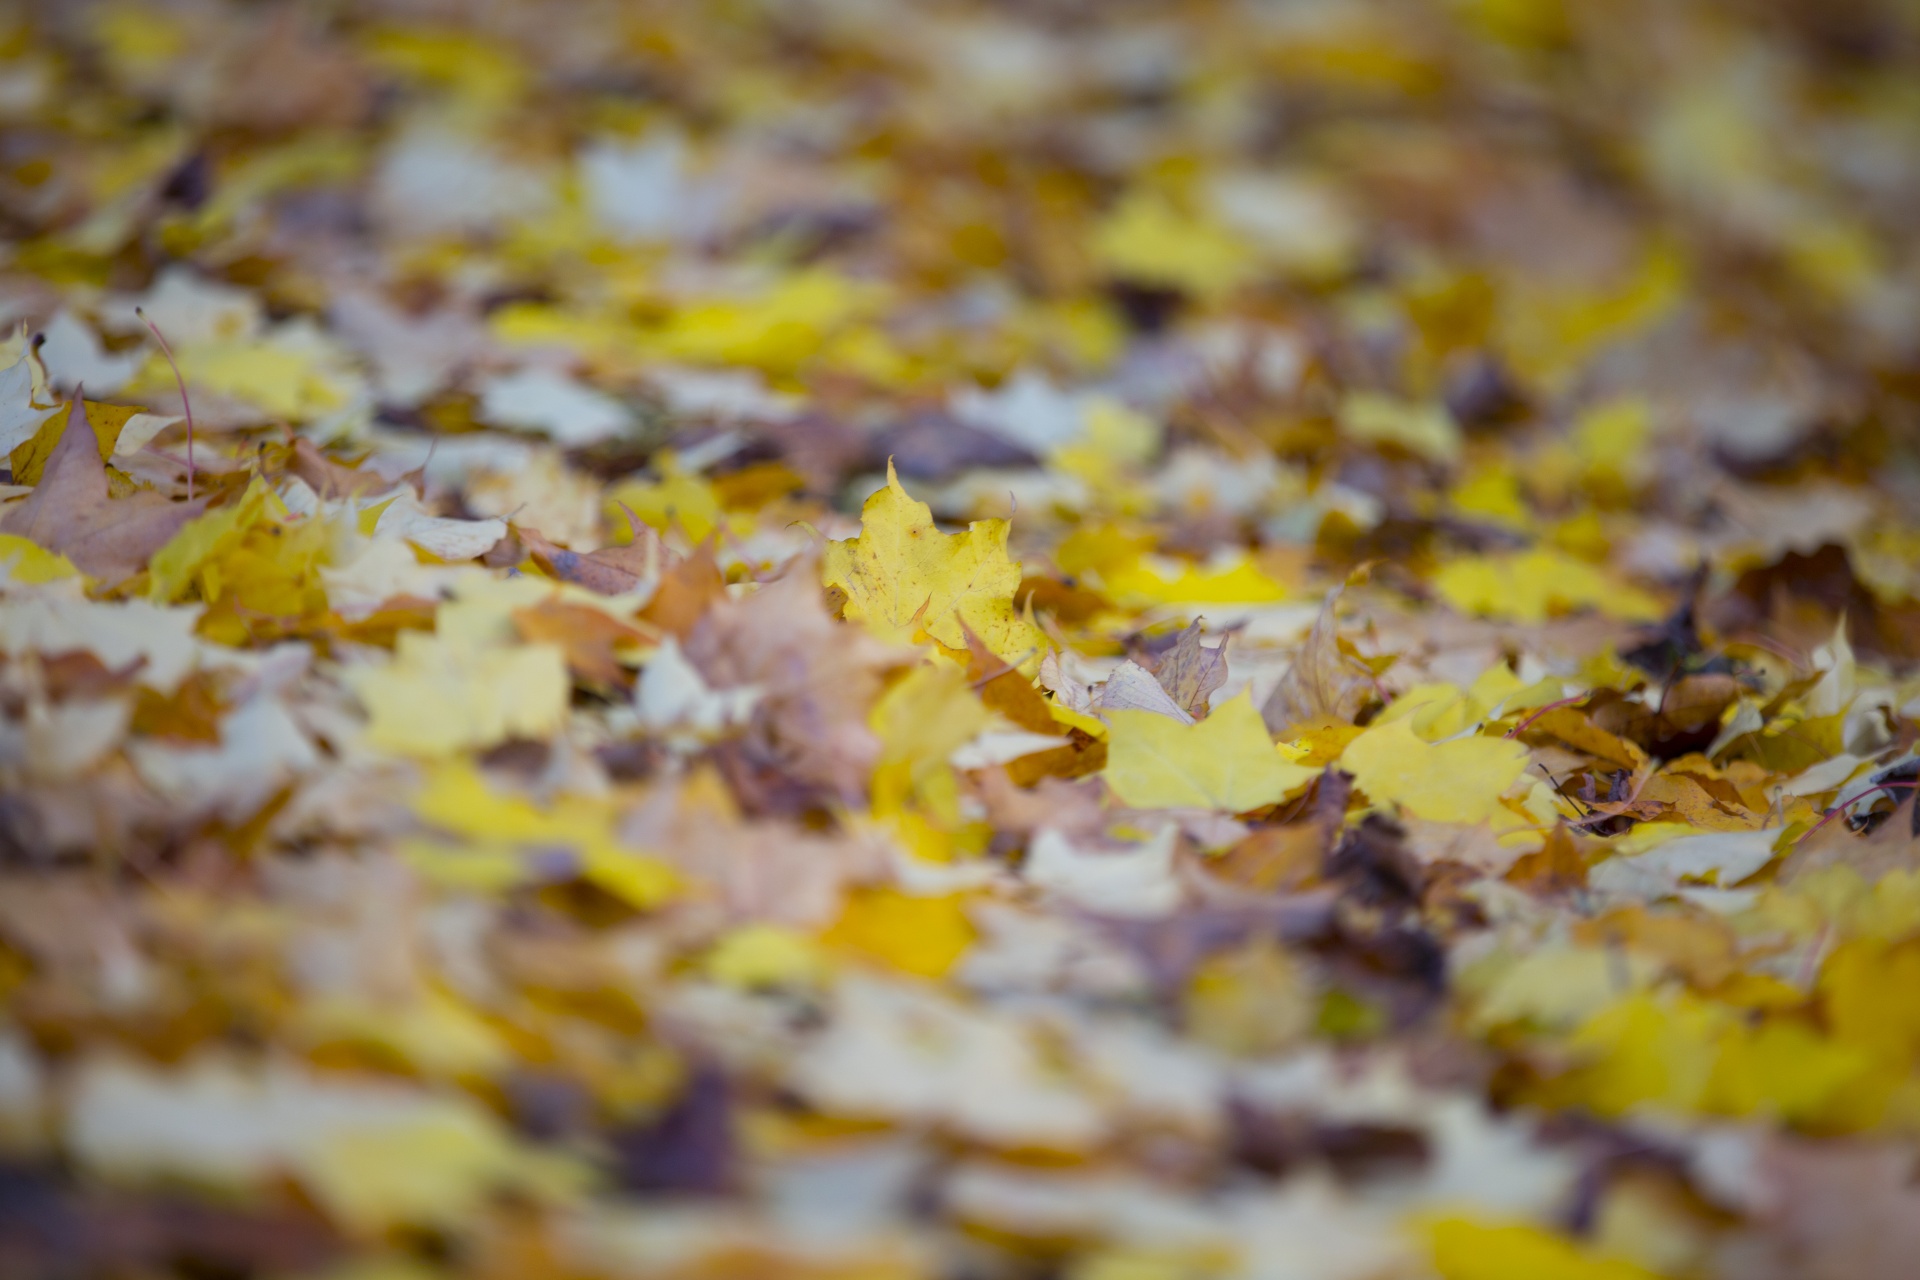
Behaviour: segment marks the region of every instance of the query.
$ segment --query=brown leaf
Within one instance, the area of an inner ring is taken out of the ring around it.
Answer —
[[[661,787],[622,824],[623,838],[672,862],[690,881],[700,885],[731,921],[774,920],[797,926],[818,928],[838,916],[845,886],[882,877],[889,862],[885,843],[869,836],[814,834],[782,823],[742,820],[712,772],[696,773],[681,785]]]
[[[684,639],[714,603],[726,597],[726,582],[710,542],[701,545],[689,556],[674,561],[662,571],[657,588],[639,616],[663,630]]]
[[[1017,785],[1030,786],[1044,779],[1073,779],[1085,777],[1098,772],[1106,766],[1108,755],[1107,742],[1093,738],[1076,729],[1068,737],[1062,747],[1033,753],[1010,761],[1005,767],[1008,777]]]
[[[1326,717],[1349,724],[1367,701],[1372,691],[1371,672],[1340,648],[1335,610],[1342,588],[1330,591],[1314,624],[1288,670],[1261,707],[1262,717],[1270,732],[1282,735],[1293,725]]]
[[[532,643],[550,643],[562,648],[569,670],[584,683],[604,690],[626,688],[632,684],[630,672],[616,660],[615,651],[619,646],[644,643],[647,637],[641,630],[621,622],[595,607],[548,600],[514,611],[512,619],[523,640]]]
[[[1317,823],[1299,823],[1288,825],[1259,827],[1207,866],[1218,879],[1261,893],[1289,893],[1302,891],[1319,883],[1326,852],[1326,835]]]
[[[327,458],[312,441],[304,437],[295,437],[288,471],[308,484],[323,499],[337,499],[384,490],[391,483],[377,473],[357,470]]]
[[[1518,736],[1531,743],[1554,739],[1587,755],[1619,765],[1630,770],[1637,770],[1646,764],[1647,756],[1637,745],[1597,726],[1583,712],[1571,707],[1557,707],[1524,719]]]
[[[1746,1280],[1905,1280],[1913,1274],[1915,1257],[1920,1254],[1920,1189],[1916,1189],[1914,1152],[1904,1146],[1768,1139],[1756,1169],[1770,1202],[1759,1207],[1752,1232],[1733,1238],[1722,1251],[1716,1274]]]
[[[1196,620],[1181,632],[1172,648],[1160,655],[1150,668],[1160,684],[1179,706],[1195,717],[1203,717],[1208,711],[1210,695],[1224,683],[1228,673],[1226,640],[1216,647],[1205,646],[1201,641],[1201,623]]]
[[[1618,698],[1596,698],[1590,705],[1589,717],[1605,731],[1633,740],[1656,758],[1665,760],[1705,749],[1718,734],[1722,714],[1740,695],[1740,685],[1733,676],[1722,674],[1689,675],[1668,685],[1654,707]]]
[[[83,401],[76,397],[71,403],[66,430],[48,460],[44,474],[30,496],[0,519],[0,532],[16,534],[68,557],[79,569],[105,582],[117,582],[144,568],[151,555],[205,508],[205,499],[176,503],[152,491],[140,490],[118,499],[110,497],[107,470],[94,433],[87,419]]]
[[[1563,821],[1550,832],[1540,849],[1520,857],[1506,873],[1506,880],[1542,894],[1562,894],[1585,888],[1589,860],[1579,840]]]
[[[350,126],[360,119],[372,102],[372,86],[365,70],[345,45],[319,31],[311,14],[300,4],[285,3],[267,11],[239,31],[224,51],[216,90],[205,110],[216,123],[256,133],[276,133],[303,128]]]
[[[862,794],[879,752],[879,741],[867,724],[869,710],[882,689],[882,673],[911,659],[911,653],[884,645],[860,627],[837,622],[826,613],[813,563],[801,560],[781,578],[740,599],[719,601],[700,621],[686,641],[686,654],[714,688],[758,685],[763,691],[750,732],[757,747],[798,779],[851,798]]]
[[[1027,678],[988,649],[978,636],[963,626],[969,652],[968,677],[986,706],[1021,728],[1036,733],[1064,736],[1064,731],[1049,711],[1047,701]]]
[[[631,544],[608,546],[589,553],[579,553],[552,543],[532,528],[518,528],[516,532],[537,565],[552,576],[604,595],[616,595],[635,590],[643,583],[661,575],[666,552],[656,532],[626,512],[634,536]]]

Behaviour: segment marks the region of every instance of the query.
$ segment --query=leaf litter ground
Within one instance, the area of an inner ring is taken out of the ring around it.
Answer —
[[[1570,4],[1555,0],[1136,3],[334,4],[111,1],[12,10],[0,70],[0,786],[0,1272],[26,1277],[214,1276],[290,1280],[776,1277],[959,1280],[1893,1280],[1920,1249],[1920,674],[1919,18],[1894,0]]]

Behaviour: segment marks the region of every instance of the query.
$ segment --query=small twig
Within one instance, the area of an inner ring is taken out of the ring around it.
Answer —
[[[1910,790],[1920,786],[1918,782],[1892,780],[1873,783],[1863,790],[1844,800],[1838,801],[1825,811],[1820,821],[1795,841],[1796,849],[1850,806],[1876,791],[1889,792],[1904,789]]]
[[[1038,651],[1038,647],[1030,647],[1020,658],[1009,663],[1002,659],[1003,666],[971,682],[969,687],[977,690],[1006,674],[1015,670]]]
[[[1535,765],[1543,774],[1560,797],[1576,809],[1583,821],[1592,816],[1593,810],[1586,807],[1579,801],[1567,793],[1545,764]]]
[[[141,307],[136,306],[133,311],[153,335],[173,373],[182,399],[187,428],[187,496],[190,501],[195,497],[194,425],[190,401],[182,374],[168,344],[158,328],[146,315]]]

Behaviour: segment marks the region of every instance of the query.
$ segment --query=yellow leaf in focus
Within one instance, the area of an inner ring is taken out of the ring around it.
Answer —
[[[266,517],[270,492],[263,481],[256,478],[239,501],[213,510],[188,521],[149,561],[148,597],[163,604],[181,599],[193,585],[204,567],[237,544],[255,524]],[[215,577],[214,596],[219,594]]]
[[[1463,557],[1443,565],[1431,583],[1443,599],[1458,612],[1527,623],[1541,623],[1553,614],[1586,607],[1623,620],[1649,621],[1661,616],[1661,605],[1653,597],[1595,566],[1557,550],[1536,548],[1518,554]]]
[[[1597,1255],[1545,1229],[1527,1224],[1488,1224],[1465,1218],[1442,1218],[1426,1224],[1435,1269],[1443,1280],[1659,1280],[1658,1275],[1628,1260]]]
[[[921,633],[952,649],[966,648],[964,628],[970,628],[997,656],[1016,664],[1034,656],[1046,642],[1037,628],[1014,612],[1012,598],[1021,580],[1020,565],[1007,554],[1008,523],[997,519],[973,522],[964,533],[943,534],[935,527],[929,506],[906,495],[890,461],[887,486],[870,496],[863,508],[861,532],[857,538],[830,543],[821,562],[825,584],[846,592],[845,614],[891,642],[911,642]]]
[[[958,895],[919,897],[884,888],[858,891],[850,896],[841,917],[822,936],[822,943],[873,958],[901,971],[921,977],[936,978],[945,974],[971,946],[976,934]]]
[[[208,638],[231,645],[245,644],[257,623],[303,618],[324,612],[328,603],[320,572],[330,561],[334,537],[328,521],[311,517],[291,519],[280,499],[256,478],[238,503],[214,510],[186,524],[150,561],[149,597],[170,603],[194,594],[209,606],[198,629]]]
[[[1228,700],[1202,721],[1189,725],[1151,711],[1121,710],[1110,713],[1109,755],[1104,775],[1116,797],[1132,808],[1201,808],[1240,813],[1275,803],[1318,776],[1318,769],[1294,763],[1275,746],[1249,695]]]
[[[1399,804],[1415,816],[1432,822],[1481,823],[1494,818],[1502,794],[1522,775],[1529,755],[1524,745],[1512,740],[1473,736],[1429,744],[1417,736],[1409,720],[1401,719],[1369,728],[1347,746],[1339,766],[1355,776],[1355,784],[1377,804]]]

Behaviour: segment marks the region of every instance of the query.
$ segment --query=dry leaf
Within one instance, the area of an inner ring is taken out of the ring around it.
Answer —
[[[22,536],[65,556],[86,573],[107,582],[117,582],[144,568],[150,556],[206,508],[206,499],[176,503],[148,490],[139,490],[119,498],[110,497],[106,466],[82,401],[75,399],[69,409],[66,428],[47,462],[43,475],[31,494],[0,517],[0,532]]]

